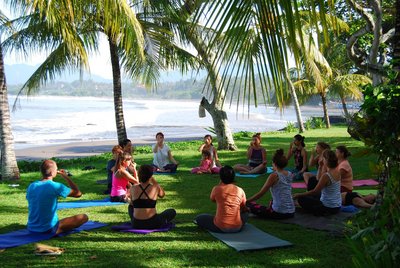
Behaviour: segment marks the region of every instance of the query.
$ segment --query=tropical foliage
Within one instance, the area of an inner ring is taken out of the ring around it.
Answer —
[[[400,227],[399,223],[400,217],[400,142],[400,128],[399,124],[394,124],[394,118],[400,117],[400,85],[394,83],[396,74],[392,78],[392,83],[375,86],[366,86],[363,92],[364,100],[360,112],[354,114],[352,122],[348,130],[352,137],[361,140],[375,153],[380,156],[376,169],[380,171],[379,181],[380,187],[377,204],[371,213],[364,218],[360,220],[357,226],[358,233],[352,237],[353,241],[354,249],[357,254],[355,257],[355,264],[360,267],[370,266],[377,267],[393,267],[400,262]]]

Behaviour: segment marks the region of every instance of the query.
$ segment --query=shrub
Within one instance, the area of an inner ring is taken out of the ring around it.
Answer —
[[[289,121],[288,123],[287,121],[287,124],[285,128],[285,132],[289,133],[294,132],[298,132],[298,130],[296,126],[295,127],[295,123]]]

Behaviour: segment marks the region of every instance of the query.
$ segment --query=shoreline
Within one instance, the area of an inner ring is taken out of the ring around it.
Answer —
[[[80,158],[98,155],[109,152],[111,152],[113,146],[118,144],[118,140],[97,140],[95,141],[88,141],[76,142],[61,144],[47,145],[24,148],[15,150],[15,153],[17,161],[40,161],[51,158],[67,159]],[[138,140],[132,140],[133,145],[136,147],[138,146],[151,145],[155,143],[155,139],[142,139]],[[166,139],[165,143],[174,142],[194,140],[202,140],[204,137],[183,137],[181,138],[174,138]]]

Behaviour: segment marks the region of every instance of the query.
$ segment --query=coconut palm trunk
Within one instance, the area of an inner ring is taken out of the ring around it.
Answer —
[[[228,120],[226,112],[222,109],[223,101],[217,102],[219,103],[214,102],[210,103],[204,96],[200,104],[203,108],[204,107],[211,116],[213,120],[214,128],[218,143],[218,149],[236,150],[237,149],[234,143],[233,137],[230,129]]]
[[[203,64],[208,72],[210,84],[212,89],[213,99],[211,104],[204,96],[200,104],[200,105],[205,108],[207,112],[211,115],[213,121],[215,133],[216,133],[218,144],[218,149],[229,150],[235,150],[237,149],[235,145],[232,133],[229,125],[228,118],[226,112],[223,108],[225,93],[224,89],[220,88],[219,80],[219,76],[212,63],[210,59],[211,57],[203,46],[204,44],[199,40],[198,36],[193,32],[187,36],[199,54],[201,58]]]
[[[330,122],[328,112],[327,106],[326,93],[320,93],[321,98],[323,107],[324,117],[325,122],[326,126],[326,128],[330,128]]]
[[[350,115],[348,111],[346,102],[345,97],[345,96],[341,94],[340,97],[342,104],[343,111],[345,116],[346,120],[349,120],[350,119]]]
[[[4,66],[2,47],[0,41],[0,128],[1,142],[0,146],[1,158],[1,180],[20,180],[20,175],[18,167],[14,150],[14,145],[12,132],[9,106],[7,89]]]
[[[290,76],[288,72],[286,72],[286,77],[289,87],[291,96],[292,96],[293,101],[295,109],[297,120],[298,124],[299,132],[302,133],[305,131],[304,124],[302,118],[301,111],[295,88],[290,78]]]
[[[121,143],[127,136],[124,118],[123,110],[122,91],[121,76],[121,72],[117,47],[112,38],[109,36],[109,41],[110,55],[112,67],[113,79],[113,83],[114,105],[116,125],[117,130],[118,142]]]
[[[237,148],[234,142],[233,136],[230,128],[228,118],[226,112],[223,107],[225,96],[225,90],[221,87],[218,73],[212,63],[213,59],[208,50],[206,45],[195,30],[186,31],[187,38],[197,51],[203,65],[206,69],[208,73],[213,97],[212,101],[210,103],[204,96],[199,104],[211,115],[218,144],[218,149],[229,150],[236,150]],[[202,1],[187,0],[181,8],[181,14],[185,17],[190,16],[200,5]]]

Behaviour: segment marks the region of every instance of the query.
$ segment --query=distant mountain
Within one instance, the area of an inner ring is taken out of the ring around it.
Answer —
[[[8,85],[17,85],[24,84],[28,79],[36,70],[40,66],[38,65],[35,66],[23,64],[15,64],[9,65],[5,64],[5,70],[6,80]],[[112,83],[112,80],[103,78],[103,77],[85,72],[83,75],[83,80],[92,80],[96,82],[108,83]],[[56,81],[71,82],[79,80],[79,71],[74,73],[67,73],[60,76]]]
[[[9,65],[5,64],[5,73],[8,86],[9,85],[19,85],[24,84],[27,80],[34,72],[40,66],[38,65],[35,66],[23,64],[15,64]],[[199,80],[204,78],[206,74],[205,71],[195,72],[191,72],[183,76],[179,71],[169,71],[167,72],[161,72],[160,79],[159,83],[168,82],[174,82],[183,80],[187,80],[195,77]],[[71,82],[79,80],[79,71],[74,73],[65,73],[54,81],[63,82]],[[84,80],[91,80],[95,82],[106,83],[112,83],[112,79],[107,79],[97,75],[91,74],[84,72],[83,77]],[[126,78],[125,81],[129,81]]]

